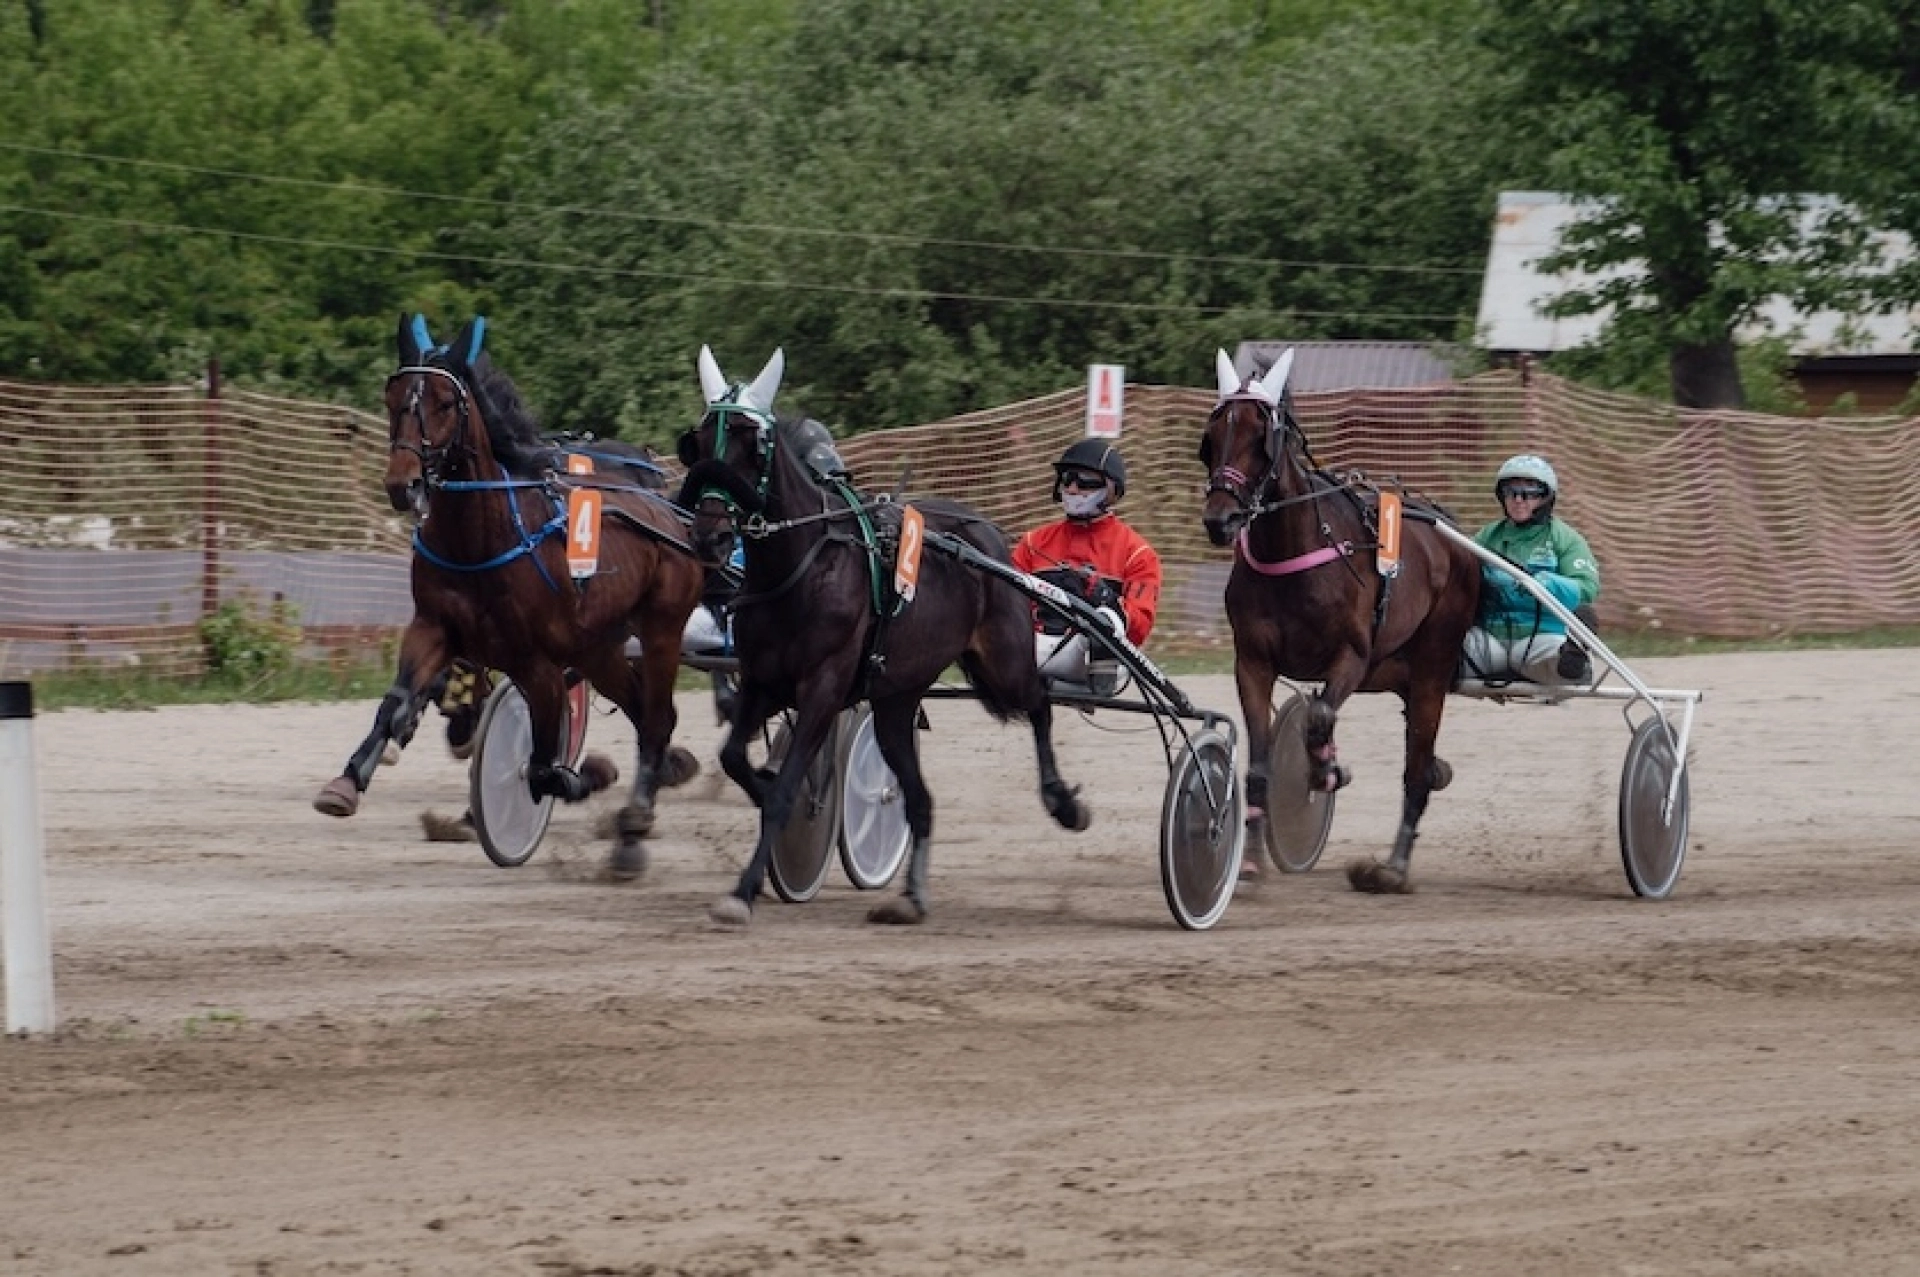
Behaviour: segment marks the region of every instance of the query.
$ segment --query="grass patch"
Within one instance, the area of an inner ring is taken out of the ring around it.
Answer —
[[[217,674],[185,679],[113,672],[42,673],[31,678],[36,711],[78,708],[113,710],[141,710],[181,704],[251,704],[305,701],[377,700],[392,682],[392,669],[372,666],[337,668],[315,665],[298,665],[249,679]]]
[[[377,701],[392,683],[390,665],[341,666],[301,664],[244,678],[223,672],[186,680],[104,670],[34,675],[32,679],[35,709],[45,711],[71,708],[138,710],[185,704],[263,704],[292,702]],[[1889,626],[1835,634],[1784,634],[1770,639],[1730,639],[1670,634],[1652,630],[1601,634],[1610,648],[1624,659],[1762,651],[1840,650],[1920,647],[1920,626]],[[1232,674],[1232,650],[1223,647],[1148,653],[1170,678]],[[703,692],[712,689],[708,674],[682,667],[675,687],[681,692]],[[959,681],[959,672],[952,670],[948,680]]]

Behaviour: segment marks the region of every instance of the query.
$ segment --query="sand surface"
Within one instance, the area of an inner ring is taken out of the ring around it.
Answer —
[[[1355,895],[1340,869],[1386,849],[1398,817],[1399,702],[1362,696],[1342,716],[1341,757],[1355,768],[1320,868],[1243,891],[1213,932],[1179,931],[1162,901],[1155,855],[1167,766],[1149,720],[1110,714],[1060,723],[1063,768],[1096,807],[1089,832],[1062,834],[1035,798],[1029,736],[961,703],[935,704],[923,747],[938,806],[931,920],[918,929],[876,929],[839,870],[811,905],[762,904],[746,933],[714,930],[704,916],[747,854],[756,813],[711,772],[716,733],[704,697],[683,695],[681,736],[711,770],[663,799],[649,878],[627,887],[602,882],[593,825],[608,799],[563,811],[526,867],[495,869],[476,847],[423,842],[418,813],[461,808],[466,774],[429,725],[350,821],[318,816],[308,803],[367,728],[370,704],[51,713],[34,720],[61,1032],[0,1045],[0,1270],[8,1273],[1043,1274],[1761,1274],[1920,1272],[1920,650],[1691,657],[1636,663],[1649,683],[1706,690],[1693,741],[1691,853],[1672,900],[1635,901],[1622,876],[1614,822],[1627,731],[1616,706],[1450,704],[1440,743],[1458,778],[1429,810],[1409,897]],[[1196,704],[1235,709],[1227,678],[1181,680]],[[589,739],[627,763],[631,733],[599,717]]]

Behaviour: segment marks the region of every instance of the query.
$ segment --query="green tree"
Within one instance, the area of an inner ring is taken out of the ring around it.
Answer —
[[[1735,336],[1773,296],[1787,297],[1802,308],[1863,312],[1886,298],[1891,279],[1875,278],[1878,249],[1871,232],[1920,177],[1912,162],[1920,121],[1912,88],[1901,86],[1902,50],[1913,51],[1910,0],[1488,0],[1480,37],[1515,74],[1515,96],[1501,116],[1511,131],[1538,130],[1553,148],[1538,181],[1583,203],[1587,210],[1543,266],[1589,272],[1602,281],[1565,295],[1556,306],[1562,316],[1610,312],[1608,341],[1665,351],[1673,399],[1684,407],[1742,406],[1745,401]]]

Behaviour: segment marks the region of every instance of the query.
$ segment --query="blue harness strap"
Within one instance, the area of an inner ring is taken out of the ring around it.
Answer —
[[[550,495],[553,513],[548,521],[530,533],[526,529],[511,490],[518,488],[546,488],[543,483],[505,478],[503,467],[501,481],[451,481],[440,486],[449,491],[479,491],[500,490],[508,492],[508,505],[515,533],[520,537],[519,543],[487,561],[475,564],[456,563],[434,552],[424,541],[421,529],[416,527],[413,538],[414,552],[435,566],[456,572],[480,572],[498,568],[520,557],[532,554],[546,538],[565,533],[567,517],[564,505]],[[536,556],[533,561],[542,578],[554,592],[558,592],[557,584],[542,562]]]

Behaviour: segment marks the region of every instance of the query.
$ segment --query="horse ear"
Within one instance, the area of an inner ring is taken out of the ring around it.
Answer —
[[[425,327],[424,317],[417,314],[410,317],[404,313],[400,317],[396,341],[399,365],[403,367],[414,367],[420,365],[430,344],[422,340]]]
[[[471,370],[472,360],[478,355],[484,335],[484,320],[477,317],[462,327],[448,348],[451,357],[461,369]]]
[[[730,388],[728,383],[709,347],[703,344],[698,355],[697,366],[704,401],[709,404],[717,403],[725,399]]]
[[[1286,385],[1294,359],[1295,349],[1290,347],[1277,359],[1265,375],[1253,381],[1250,386],[1271,405],[1277,406],[1285,396]]]
[[[742,399],[762,411],[770,413],[784,374],[784,357],[783,348],[777,348],[766,365],[747,388]]]
[[[1216,375],[1219,395],[1223,398],[1236,394],[1240,390],[1242,383],[1231,359],[1222,348],[1216,351]]]

